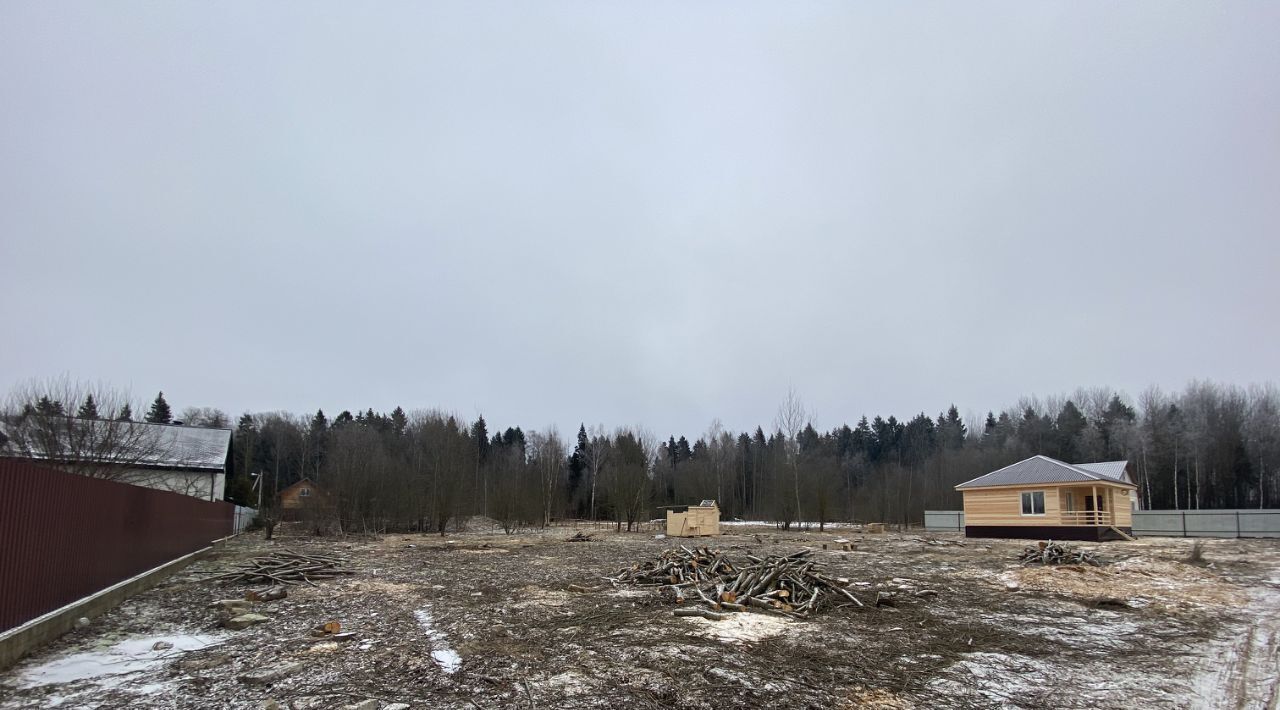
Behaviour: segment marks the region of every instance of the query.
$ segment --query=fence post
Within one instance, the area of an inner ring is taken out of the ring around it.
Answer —
[[[1187,538],[1186,517],[1186,512],[1182,510],[1181,514],[1182,520],[1182,536]]]
[[[1239,510],[1235,511],[1236,527],[1236,536],[1238,540],[1241,536],[1240,513]]]

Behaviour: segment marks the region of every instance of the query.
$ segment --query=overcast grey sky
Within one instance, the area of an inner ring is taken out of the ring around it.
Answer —
[[[0,2],[0,385],[59,374],[129,387],[140,400],[163,388],[175,408],[197,405],[240,411],[440,407],[499,425],[645,424],[659,434],[702,432],[714,416],[734,430],[768,422],[792,383],[825,428],[867,414],[999,408],[1024,395],[1106,384],[1135,393],[1151,382],[1175,388],[1198,376],[1243,384],[1275,379],[1280,350],[1280,2],[729,3],[379,2],[58,3]]]

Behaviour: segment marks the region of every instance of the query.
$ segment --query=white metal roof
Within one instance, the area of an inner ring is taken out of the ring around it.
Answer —
[[[109,436],[111,440],[120,442],[119,448],[88,456],[97,461],[108,463],[117,462],[132,466],[223,471],[231,444],[231,430],[175,425],[68,418],[71,427],[87,431],[96,426],[107,428],[112,432],[97,435],[100,441]],[[9,446],[9,453],[36,459],[49,459],[48,452],[34,447]],[[129,434],[121,434],[121,427],[129,429]],[[84,450],[91,450],[93,446],[86,446]]]

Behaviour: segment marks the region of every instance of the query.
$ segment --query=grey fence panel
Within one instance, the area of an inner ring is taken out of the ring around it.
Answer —
[[[1241,537],[1263,537],[1280,538],[1280,511],[1262,510],[1238,511],[1240,528]]]
[[[926,530],[936,532],[964,532],[964,511],[924,511],[924,521]]]
[[[1237,518],[1233,511],[1188,511],[1188,522],[1186,536],[1191,537],[1238,537]]]
[[[238,534],[243,531],[250,525],[257,515],[257,510],[242,506],[235,506],[233,532]]]
[[[1144,536],[1210,537],[1226,538],[1247,537],[1280,537],[1280,510],[1270,509],[1234,510],[1192,510],[1134,511],[1133,516],[1133,531],[1135,535]]]
[[[1133,511],[1132,531],[1135,535],[1160,536],[1183,536],[1185,533],[1183,525],[1185,520],[1180,511]]]

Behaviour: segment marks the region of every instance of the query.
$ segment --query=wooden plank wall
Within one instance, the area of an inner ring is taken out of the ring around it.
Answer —
[[[1059,524],[1060,497],[1054,487],[1026,488],[976,489],[963,491],[963,500],[966,526],[1039,526]],[[1045,515],[1023,516],[1021,512],[1021,492],[1041,490],[1045,493]]]
[[[1066,509],[1065,497],[1074,492],[1074,511],[1085,511],[1084,496],[1090,495],[1091,488],[1077,486],[1070,488],[1057,486],[964,490],[963,496],[966,525],[975,526],[1037,526],[1061,524],[1060,512]],[[1132,526],[1131,495],[1126,490],[1110,486],[1098,486],[1099,496],[1104,496],[1106,509],[1114,512],[1115,526],[1128,527]],[[1043,491],[1045,495],[1045,516],[1022,516],[1021,511],[1021,492]]]
[[[685,512],[667,511],[667,534],[673,536],[695,536],[720,535],[720,517],[718,508],[690,506]]]

